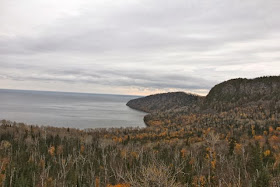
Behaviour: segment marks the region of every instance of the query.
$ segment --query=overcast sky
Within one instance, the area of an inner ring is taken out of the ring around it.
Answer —
[[[242,77],[251,78],[266,75],[280,75],[280,0],[274,0],[24,0],[0,0],[0,88],[62,91],[104,93],[145,95],[153,93],[180,90],[205,95],[213,85],[228,79]]]

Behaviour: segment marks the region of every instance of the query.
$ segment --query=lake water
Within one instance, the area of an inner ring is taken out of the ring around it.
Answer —
[[[126,106],[127,102],[132,99],[137,98],[137,96],[109,95],[99,94],[69,93],[55,92],[33,91],[5,90],[0,89],[0,119],[4,119],[28,124],[53,126],[60,127],[70,127],[83,129],[88,128],[99,128],[122,127],[144,127],[143,116],[144,118],[145,113],[133,110]]]

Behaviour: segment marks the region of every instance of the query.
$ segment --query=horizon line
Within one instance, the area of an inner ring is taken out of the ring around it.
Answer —
[[[36,90],[20,89],[16,89],[4,88],[0,88],[0,90],[18,91],[40,92],[46,92],[57,93],[74,94],[83,94],[92,95],[90,94],[95,95],[104,95],[121,96],[131,96],[144,97],[146,96],[140,95],[136,95],[120,94],[116,94],[112,93],[114,94],[106,93],[95,93],[85,92],[81,92],[65,91],[60,91],[44,90]]]

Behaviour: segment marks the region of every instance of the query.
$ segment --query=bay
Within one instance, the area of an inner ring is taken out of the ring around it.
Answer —
[[[0,89],[0,119],[3,119],[35,125],[40,125],[60,127],[67,127],[83,129],[90,128],[101,128],[124,127],[146,127],[143,121],[143,117],[147,114],[129,108],[125,105],[129,100],[140,97],[138,96],[115,95],[99,94],[76,93],[60,92],[12,90]]]

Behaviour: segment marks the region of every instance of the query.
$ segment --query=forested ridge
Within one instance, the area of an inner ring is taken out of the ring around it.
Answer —
[[[205,97],[193,94],[181,92],[174,92],[151,95],[149,96],[131,100],[126,105],[134,109],[150,113],[164,112],[168,111],[174,112],[174,110],[186,110],[186,108],[192,112],[208,112],[212,110],[216,111],[226,111],[235,107],[243,107],[247,105],[257,104],[255,103],[262,104],[268,102],[272,103],[276,103],[280,101],[280,76],[271,76],[267,77],[261,77],[253,79],[245,79],[241,78],[229,80],[216,85],[210,90],[209,94]]]
[[[151,95],[147,101],[142,97],[143,105],[137,100],[133,101],[135,108],[141,105],[142,110],[150,113],[145,117],[145,121],[148,126],[144,128],[127,128],[93,129],[80,130],[76,129],[33,126],[2,120],[0,128],[0,183],[4,186],[105,186],[145,187],[194,186],[280,186],[280,128],[279,77],[263,77],[251,80],[247,79],[236,79],[224,82],[214,87],[206,97],[201,97],[183,93],[156,95],[155,101]],[[175,99],[176,95],[186,100]]]
[[[199,102],[202,97],[197,95],[184,93],[185,92],[172,92],[168,93],[165,93],[152,95],[145,97],[131,100],[126,104],[131,108],[149,113],[166,111],[167,110],[174,110],[178,108],[184,107],[188,107]]]

